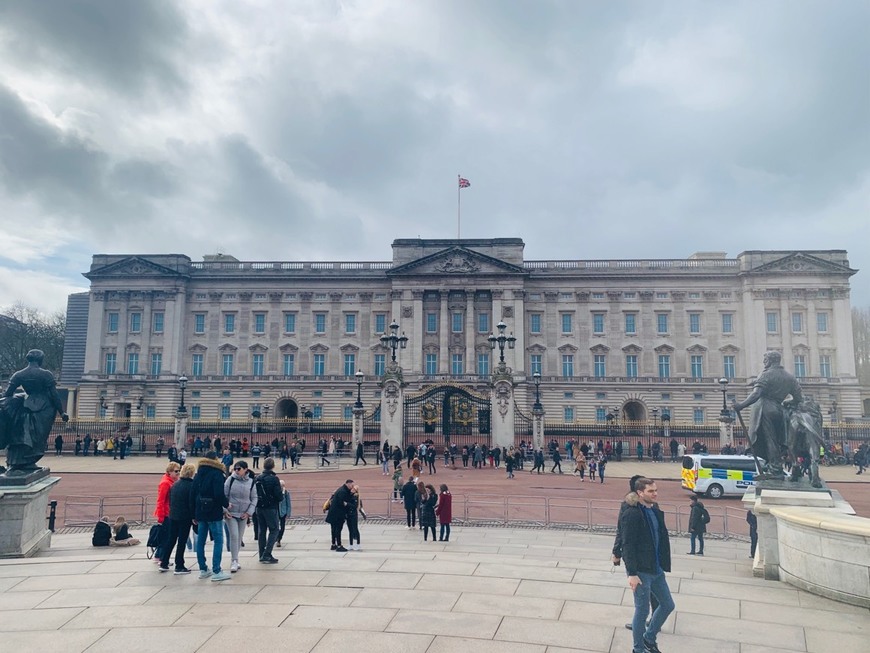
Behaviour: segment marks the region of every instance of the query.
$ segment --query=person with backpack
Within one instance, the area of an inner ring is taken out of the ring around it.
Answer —
[[[224,467],[214,451],[210,451],[199,461],[190,495],[190,504],[197,527],[196,549],[197,559],[200,571],[199,578],[215,581],[223,581],[231,578],[230,574],[221,569],[221,564],[224,541],[224,532],[223,523],[224,513],[229,503],[224,492]],[[206,560],[205,547],[209,534],[213,540],[212,570],[210,572]]]
[[[279,561],[271,554],[278,538],[279,524],[278,508],[283,498],[280,482],[274,471],[275,465],[275,460],[271,456],[265,458],[263,462],[263,472],[256,478],[255,485],[257,497],[256,510],[258,521],[258,538],[259,562],[266,564],[274,564]]]
[[[239,562],[239,551],[247,523],[256,510],[257,498],[253,480],[247,475],[247,463],[241,459],[233,465],[233,473],[224,481],[224,490],[229,504],[226,513],[225,522],[229,535],[229,548],[231,556],[230,572],[235,573],[241,568]]]
[[[112,537],[112,529],[107,517],[103,517],[96,523],[92,537],[92,546],[97,547],[109,547]]]
[[[261,449],[258,443],[254,443],[251,449],[252,463],[252,469],[259,469],[259,462],[261,454]]]
[[[691,545],[691,549],[688,555],[704,556],[704,535],[706,531],[706,525],[710,520],[709,514],[705,508],[703,503],[699,501],[697,495],[692,494],[690,498],[691,500],[691,507],[689,519],[689,529]],[[696,539],[698,542],[698,548],[696,554]]]

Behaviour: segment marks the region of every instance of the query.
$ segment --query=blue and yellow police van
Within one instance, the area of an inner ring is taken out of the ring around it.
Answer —
[[[742,496],[749,487],[754,486],[758,472],[755,459],[750,456],[722,455],[685,455],[682,460],[682,488],[715,499],[730,495]]]

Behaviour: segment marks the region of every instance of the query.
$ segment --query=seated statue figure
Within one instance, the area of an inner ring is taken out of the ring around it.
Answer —
[[[39,469],[36,464],[44,455],[48,438],[58,413],[66,423],[69,418],[63,411],[62,403],[56,388],[55,375],[41,367],[45,354],[40,350],[29,350],[26,356],[28,366],[10,376],[9,384],[0,401],[0,448],[7,447],[7,469],[5,476],[23,476]],[[15,393],[20,387],[24,393]]]

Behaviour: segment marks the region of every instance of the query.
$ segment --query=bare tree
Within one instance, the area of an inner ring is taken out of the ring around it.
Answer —
[[[860,384],[865,386],[870,385],[870,308],[859,308],[853,307],[852,312],[853,333],[856,368],[857,376]]]
[[[61,312],[45,315],[34,308],[19,302],[7,309],[0,310],[0,378],[6,378],[25,364],[25,355],[29,349],[41,349],[45,354],[44,367],[58,374],[61,368],[63,354],[65,323],[65,315]]]

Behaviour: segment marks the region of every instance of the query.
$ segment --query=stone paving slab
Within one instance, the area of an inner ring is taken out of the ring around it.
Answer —
[[[596,625],[566,621],[556,621],[521,618],[513,618],[503,620],[495,636],[496,640],[550,645],[571,648],[581,648],[592,651],[609,651],[615,630],[612,625]]]
[[[5,632],[2,637],[4,650],[25,652],[57,650],[59,640],[62,636],[63,645],[62,649],[63,653],[82,653],[108,632],[107,628],[85,630],[65,631],[61,636],[54,630],[15,632]]]
[[[146,605],[106,607],[102,606],[91,607],[81,612],[62,627],[64,631],[72,629],[123,628],[139,623],[144,623],[154,627],[168,627],[177,622],[180,617],[192,608],[192,604],[162,604],[158,605]]]
[[[0,565],[0,630],[3,651],[16,642],[21,653],[43,650],[63,641],[62,652],[120,651],[224,652],[242,640],[246,649],[310,652],[367,651],[510,653],[566,653],[570,651],[628,653],[632,636],[622,625],[631,619],[633,599],[622,569],[613,570],[608,558],[613,536],[552,531],[497,529],[455,529],[448,545],[421,542],[418,532],[390,525],[374,528],[366,551],[330,555],[328,527],[319,525],[287,531],[281,565],[262,566],[253,561],[254,549],[242,552],[243,569],[223,584],[158,571],[141,549],[98,551],[89,546],[90,534],[54,536],[52,555]],[[782,583],[754,579],[743,542],[718,542],[703,561],[676,553],[669,581],[677,607],[658,638],[666,653],[782,653],[849,653],[870,650],[870,611],[812,595]],[[508,551],[500,554],[480,550],[482,542]]]
[[[308,653],[322,640],[328,632],[324,629],[295,628],[292,632],[292,636],[285,628],[273,628],[222,627],[203,645],[199,648],[195,649],[196,653],[226,653],[242,648],[245,653],[280,651],[282,653]],[[171,653],[180,649],[170,648],[165,653]],[[240,648],[239,643],[244,643]]]

